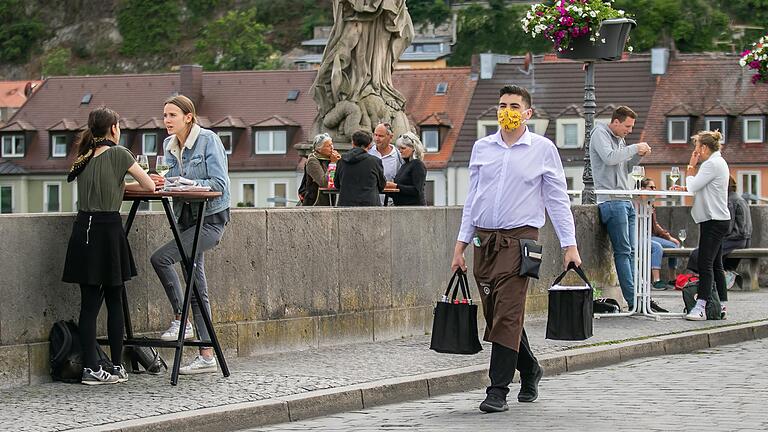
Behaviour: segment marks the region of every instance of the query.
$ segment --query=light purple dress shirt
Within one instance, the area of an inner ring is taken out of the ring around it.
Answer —
[[[474,144],[469,165],[470,185],[464,208],[458,240],[465,243],[470,243],[476,228],[491,229],[510,229],[525,226],[540,228],[545,224],[545,207],[562,247],[576,245],[574,221],[570,206],[562,163],[556,146],[547,138],[530,132],[526,129],[520,140],[511,146],[504,143],[500,132],[479,140]]]

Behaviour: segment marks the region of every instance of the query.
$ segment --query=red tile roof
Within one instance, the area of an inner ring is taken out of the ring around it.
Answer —
[[[667,124],[665,115],[669,113],[677,115],[678,111],[670,111],[670,107],[687,106],[693,115],[690,130],[691,135],[705,128],[705,116],[730,116],[726,129],[726,142],[722,154],[730,164],[752,164],[768,162],[768,149],[765,144],[744,144],[742,137],[743,130],[741,118],[736,116],[743,114],[760,115],[768,114],[768,85],[752,85],[749,74],[738,65],[738,57],[733,55],[679,55],[671,60],[666,74],[659,77],[643,137],[652,148],[652,154],[643,158],[643,163],[650,165],[686,164],[690,157],[691,147],[687,144],[667,144]]]

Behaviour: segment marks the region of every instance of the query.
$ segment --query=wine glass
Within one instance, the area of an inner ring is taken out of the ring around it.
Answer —
[[[645,176],[644,167],[640,166],[633,166],[631,175],[635,182],[635,189],[637,190],[639,189],[639,185],[641,181]]]
[[[681,243],[681,247],[684,247],[684,242],[687,237],[687,233],[685,229],[681,229],[678,234],[678,238],[680,239]]]
[[[680,177],[680,171],[679,167],[675,166],[671,168],[670,176],[669,177],[672,182],[672,187],[673,189]]]
[[[146,172],[148,173],[149,171],[149,166],[148,159],[146,155],[140,154],[142,155],[137,155],[136,158],[137,162],[142,169]]]
[[[156,161],[156,172],[161,176],[165,177],[169,170],[169,166],[164,156],[157,156]]]

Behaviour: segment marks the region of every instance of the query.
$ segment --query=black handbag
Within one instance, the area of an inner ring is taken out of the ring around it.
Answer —
[[[441,353],[460,354],[475,354],[483,349],[478,339],[477,317],[478,307],[471,299],[469,283],[465,272],[458,268],[452,277],[442,298],[436,305],[434,312],[434,316],[430,349]],[[462,293],[464,299],[457,299],[459,288]]]
[[[543,247],[534,240],[530,239],[520,239],[521,262],[519,275],[525,277],[529,277],[537,279],[539,278],[539,271],[542,260],[542,253]]]
[[[593,288],[582,269],[570,263],[567,270],[560,274],[552,284],[548,292],[549,305],[548,310],[548,318],[545,338],[555,340],[585,340],[593,335]],[[574,270],[586,284],[586,286],[561,286],[559,284],[569,270]]]

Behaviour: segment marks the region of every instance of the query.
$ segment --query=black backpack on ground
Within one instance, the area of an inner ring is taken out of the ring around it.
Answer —
[[[706,305],[705,310],[707,320],[722,320],[722,308],[717,290],[713,287],[711,296]],[[695,307],[699,281],[698,280],[693,282],[688,282],[683,288],[682,295],[685,306],[683,312],[688,313]]]
[[[70,383],[80,383],[82,378],[83,366],[82,353],[78,325],[72,320],[65,321],[61,320],[54,323],[49,336],[50,346],[50,368],[51,376],[54,381],[60,381]],[[113,366],[109,360],[105,352],[97,344],[97,354],[99,358],[99,363],[105,370],[110,371]]]

